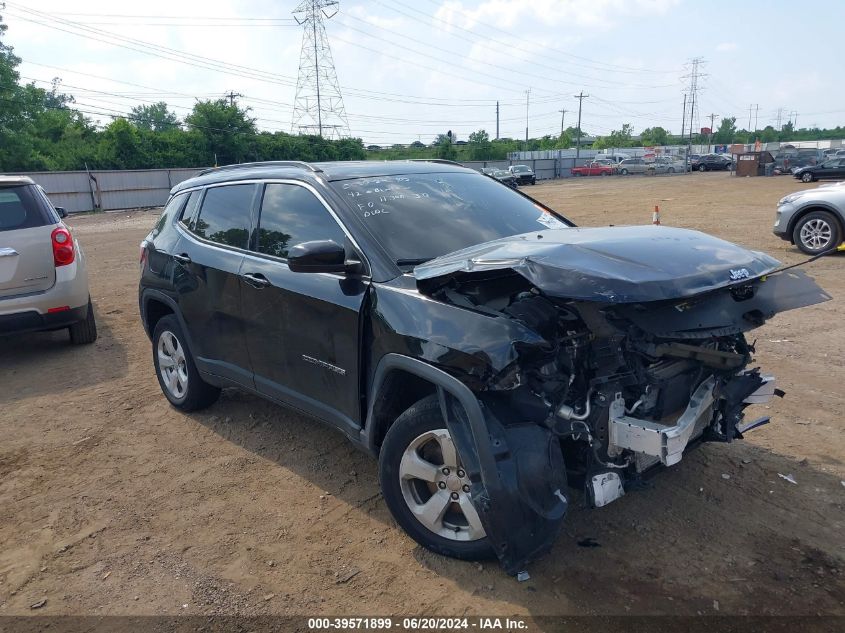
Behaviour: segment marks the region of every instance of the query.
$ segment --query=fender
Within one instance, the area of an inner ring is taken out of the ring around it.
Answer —
[[[500,421],[466,385],[442,370],[420,360],[390,352],[382,357],[375,372],[366,425],[362,431],[362,441],[372,453],[376,453],[373,414],[374,403],[389,370],[400,369],[424,379],[436,386],[442,414],[472,483],[472,500],[492,546],[506,572],[514,575],[524,569],[527,563],[550,549],[561,527],[568,505],[566,494],[566,473],[559,442],[549,430],[534,423],[519,423],[512,419]]]
[[[149,338],[152,339],[153,332],[148,330],[147,321],[147,307],[150,301],[154,299],[161,302],[170,307],[179,322],[189,350],[195,349],[192,341],[189,328],[188,328],[177,302],[171,297],[165,293],[159,290],[147,288],[142,293],[140,299],[140,307],[142,324]]]
[[[834,206],[826,202],[816,201],[804,203],[800,208],[796,209],[791,218],[788,228],[788,233],[790,240],[795,227],[803,216],[815,210],[820,210],[829,212],[836,218],[839,223],[841,228],[845,231],[845,218],[843,218],[840,210]]]

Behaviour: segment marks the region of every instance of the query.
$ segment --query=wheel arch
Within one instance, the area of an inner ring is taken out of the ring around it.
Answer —
[[[161,318],[170,314],[174,315],[178,320],[189,348],[194,350],[190,333],[176,301],[166,294],[154,289],[145,289],[142,293],[140,301],[141,309],[141,318],[143,326],[149,338],[152,339],[156,325]]]
[[[845,235],[845,221],[841,213],[834,207],[825,203],[809,203],[804,207],[795,212],[790,220],[788,227],[788,233],[790,240],[794,245],[793,233],[797,225],[803,217],[813,212],[824,211],[830,213],[836,221],[840,230],[840,235]]]
[[[388,353],[380,359],[375,372],[368,400],[368,413],[362,433],[362,442],[370,453],[377,456],[384,435],[398,415],[422,397],[437,392],[444,419],[449,424],[455,420],[447,405],[447,394],[453,397],[462,409],[468,423],[482,476],[488,488],[499,488],[499,477],[481,406],[473,392],[456,378],[442,370],[421,360],[395,353]],[[400,408],[410,396],[403,396],[399,381],[412,377],[414,386],[424,394]],[[390,417],[398,410],[395,417]]]

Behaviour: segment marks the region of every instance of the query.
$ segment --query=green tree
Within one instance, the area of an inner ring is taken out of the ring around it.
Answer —
[[[206,155],[206,164],[215,164],[219,165],[243,162],[246,158],[250,140],[256,133],[255,120],[248,117],[248,110],[243,110],[236,104],[230,104],[224,99],[201,101],[195,104],[192,113],[186,117],[185,121],[190,129],[196,131],[204,141],[204,147]]]
[[[655,127],[647,128],[643,130],[640,136],[640,141],[643,146],[661,146],[669,144],[669,132],[662,127],[656,125]]]
[[[736,122],[736,117],[723,117],[718,128],[714,133],[713,138],[713,142],[717,144],[728,144],[733,142],[737,133]]]
[[[493,147],[489,135],[485,130],[482,129],[470,134],[468,138],[470,156],[472,160],[488,160],[491,156]]]
[[[457,157],[457,152],[453,144],[453,138],[445,134],[439,134],[434,143],[437,158],[449,160],[455,160]]]
[[[131,108],[129,120],[140,129],[151,130],[161,132],[180,126],[180,123],[175,113],[168,109],[168,105],[164,102],[160,102],[150,105],[142,105]]]

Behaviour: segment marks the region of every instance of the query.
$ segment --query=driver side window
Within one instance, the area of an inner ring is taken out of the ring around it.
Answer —
[[[345,240],[345,234],[338,223],[318,198],[306,188],[298,185],[270,183],[266,185],[262,201],[259,220],[257,248],[258,252],[280,258],[287,259],[290,247],[303,242],[318,240],[332,240],[343,247]]]

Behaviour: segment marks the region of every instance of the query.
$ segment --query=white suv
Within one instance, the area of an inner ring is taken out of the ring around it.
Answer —
[[[93,343],[98,336],[89,292],[85,260],[81,247],[62,220],[66,215],[64,209],[54,207],[42,189],[29,178],[22,176],[0,176],[0,335],[68,328],[71,341],[76,344]]]

